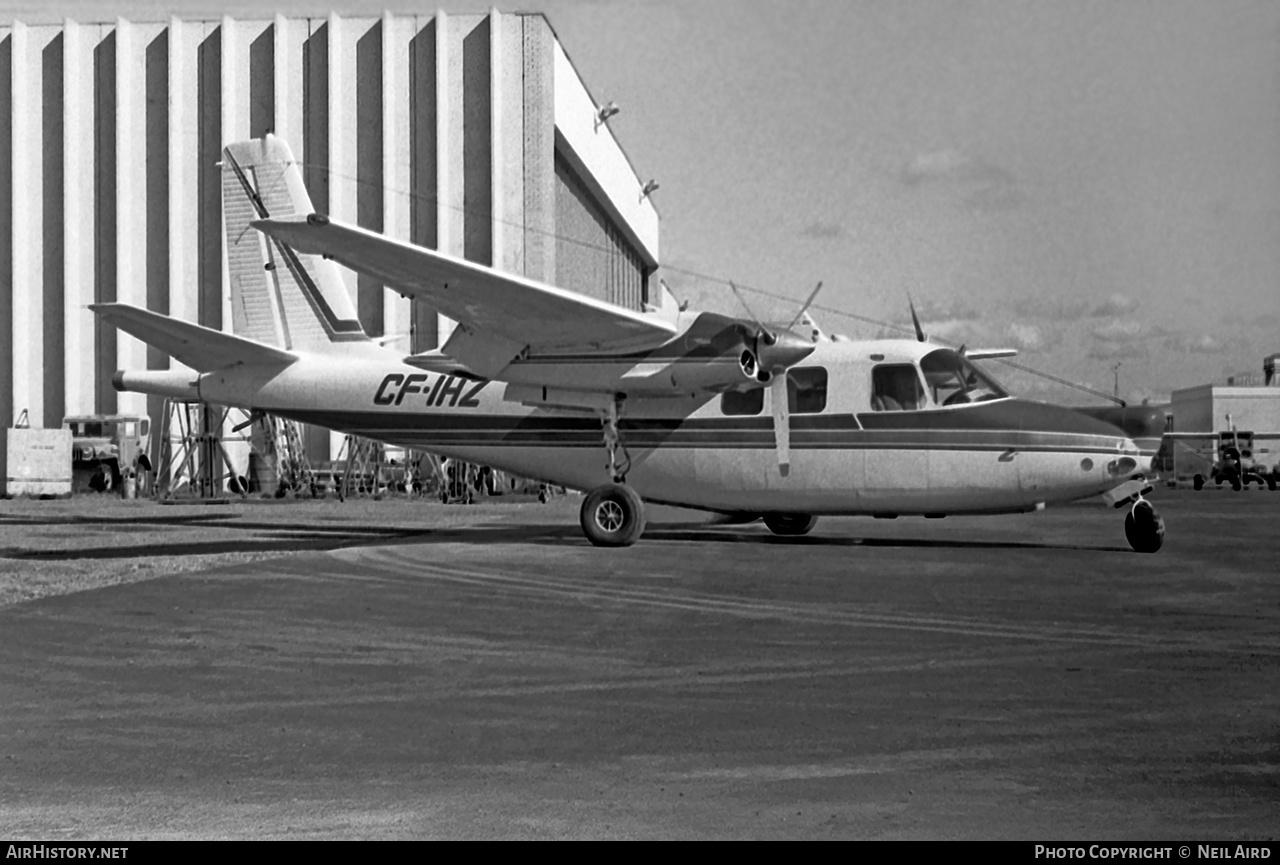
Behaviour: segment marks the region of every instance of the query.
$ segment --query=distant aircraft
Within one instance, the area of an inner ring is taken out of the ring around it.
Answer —
[[[1268,442],[1280,442],[1280,432],[1268,432],[1258,433],[1249,431],[1223,430],[1215,433],[1166,433],[1165,438],[1170,444],[1189,448],[1201,458],[1207,467],[1207,472],[1196,472],[1192,479],[1194,489],[1200,491],[1209,481],[1221,487],[1225,482],[1238,492],[1254,483],[1274,491],[1280,483],[1280,463],[1275,456],[1277,450],[1266,446]],[[1182,444],[1191,441],[1199,442],[1212,449],[1212,456],[1207,457],[1198,449]],[[1267,456],[1272,455],[1272,462],[1268,462]]]
[[[1068,408],[1014,399],[964,352],[916,339],[857,341],[823,334],[803,312],[786,326],[679,308],[663,287],[655,309],[639,312],[393,239],[314,213],[297,165],[284,142],[271,137],[229,145],[224,152],[224,197],[230,266],[242,292],[238,337],[123,304],[93,305],[99,317],[168,353],[195,371],[119,371],[117,388],[239,406],[586,490],[579,519],[586,538],[598,546],[628,546],[642,537],[647,501],[760,517],[779,536],[807,535],[820,515],[923,516],[1025,512],[1099,494],[1126,513],[1125,534],[1134,550],[1154,553],[1163,543],[1164,523],[1146,497],[1148,460],[1139,446],[1119,429]],[[338,262],[453,317],[459,324],[441,351],[405,356],[366,337],[333,262]]]

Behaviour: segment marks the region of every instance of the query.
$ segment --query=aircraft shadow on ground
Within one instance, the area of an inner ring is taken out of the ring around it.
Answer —
[[[372,547],[408,544],[470,543],[479,545],[528,543],[538,536],[557,536],[556,545],[562,545],[579,540],[586,545],[577,528],[558,524],[524,525],[513,526],[501,523],[457,528],[397,528],[381,526],[317,526],[310,524],[246,523],[229,519],[225,522],[208,523],[201,527],[259,534],[247,537],[224,537],[202,541],[157,538],[151,542],[109,546],[84,546],[68,549],[35,549],[19,547],[0,548],[0,559],[36,561],[108,560],[168,556],[266,553],[322,552],[351,547]],[[81,520],[81,524],[104,522],[96,520]]]
[[[124,532],[141,532],[148,526],[164,526],[181,527],[190,526],[258,531],[291,530],[321,534],[327,533],[401,535],[417,529],[382,525],[349,525],[342,518],[293,522],[249,521],[234,513],[213,513],[176,516],[160,516],[156,515],[113,517],[99,516],[70,516],[32,519],[20,517],[0,517],[0,525],[33,526],[96,526]]]
[[[217,512],[205,512],[201,513],[167,516],[104,516],[56,515],[37,517],[17,515],[0,516],[0,525],[35,526],[60,525],[97,525],[126,527],[132,525],[146,524],[155,525],[177,525],[200,524],[234,519],[229,514]]]
[[[352,546],[369,546],[388,539],[386,535],[376,536],[351,533],[327,533],[321,534],[290,532],[284,532],[270,538],[231,538],[202,542],[161,542],[139,545],[52,550],[8,549],[0,550],[0,558],[30,561],[56,561],[142,558],[163,556],[206,555],[244,553],[325,551]],[[408,538],[418,533],[402,532],[396,539]]]
[[[1067,544],[1045,542],[902,537],[898,538],[816,535],[796,537],[784,537],[756,531],[744,531],[742,527],[734,526],[710,529],[704,526],[690,526],[651,524],[646,530],[641,541],[683,541],[733,543],[750,543],[766,545],[833,547],[947,548],[952,549],[1024,549],[1075,550],[1109,552],[1133,552],[1126,546]]]
[[[0,559],[38,561],[104,560],[166,556],[264,553],[321,552],[343,548],[455,543],[483,546],[498,544],[531,544],[540,546],[573,547],[589,545],[577,526],[563,523],[510,525],[505,523],[485,523],[464,527],[407,529],[382,526],[318,526],[307,523],[294,524],[238,521],[232,517],[199,520],[201,527],[254,535],[225,537],[202,541],[156,539],[145,543],[46,550],[15,547],[0,549]],[[942,538],[810,535],[799,537],[782,537],[743,526],[699,523],[650,523],[640,541],[715,544],[749,544],[792,547],[875,547],[928,549],[992,549],[1061,550],[1132,553],[1128,546],[1071,544],[1017,540],[973,540]],[[83,519],[59,521],[63,524],[95,524],[111,527],[116,520]],[[173,525],[173,518],[145,518],[132,524]]]
[[[177,540],[160,535],[148,542],[108,546],[78,546],[68,549],[35,549],[17,546],[0,549],[0,557],[13,560],[54,561],[137,558],[161,556],[242,553],[322,551],[350,546],[369,545],[386,540],[400,541],[420,535],[423,529],[372,525],[325,524],[314,522],[295,523],[248,521],[226,513],[173,516],[111,517],[70,517],[55,519],[0,518],[0,524],[81,527],[92,527],[129,534],[134,537],[154,527],[177,528],[219,529],[234,534],[207,540]]]

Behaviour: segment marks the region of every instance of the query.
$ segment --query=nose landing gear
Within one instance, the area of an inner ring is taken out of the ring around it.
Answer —
[[[1133,505],[1130,512],[1125,519],[1125,533],[1130,546],[1136,551],[1142,553],[1156,553],[1163,544],[1165,529],[1164,520],[1147,500],[1140,498]]]
[[[1162,547],[1166,527],[1162,518],[1144,495],[1151,492],[1153,488],[1143,477],[1136,477],[1103,495],[1104,500],[1117,509],[1132,504],[1131,508],[1125,519],[1125,535],[1132,549],[1141,553],[1155,553]]]

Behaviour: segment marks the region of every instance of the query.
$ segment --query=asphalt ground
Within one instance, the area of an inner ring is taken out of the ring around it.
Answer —
[[[775,539],[762,525],[714,526],[704,515],[655,507],[646,536],[629,550],[594,549],[577,530],[577,499],[469,507],[397,501],[169,507],[129,502],[5,502],[0,509],[0,559],[10,587],[0,614],[0,837],[44,839],[589,838],[1020,839],[1036,841],[1274,841],[1280,829],[1280,493],[1157,490],[1154,497],[1169,526],[1165,549],[1152,556],[1128,551],[1119,513],[1094,503],[1021,516],[919,520],[824,519],[808,539]],[[38,588],[22,593],[26,572],[40,574]]]

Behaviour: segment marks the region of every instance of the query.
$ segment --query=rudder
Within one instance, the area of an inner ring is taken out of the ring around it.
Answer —
[[[300,169],[285,141],[269,134],[263,138],[229,144],[223,151],[223,203],[234,334],[285,349],[321,349],[335,342],[368,341],[337,264],[320,256],[299,254],[289,246],[269,238],[249,226],[254,219],[311,214],[313,209]]]

